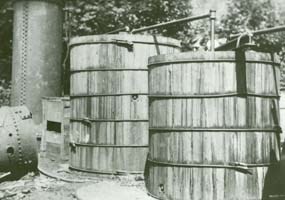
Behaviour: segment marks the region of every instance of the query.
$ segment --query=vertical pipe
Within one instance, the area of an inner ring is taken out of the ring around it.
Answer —
[[[12,106],[26,105],[33,114],[33,118],[36,124],[40,124],[42,119],[41,98],[44,96],[59,96],[61,93],[61,68],[62,46],[62,9],[60,4],[53,0],[15,0],[14,5],[14,19],[13,42],[13,53],[12,76],[12,87],[11,102]]]
[[[216,11],[214,10],[210,10],[210,35],[211,45],[210,50],[213,51],[215,50],[215,25],[216,15]]]

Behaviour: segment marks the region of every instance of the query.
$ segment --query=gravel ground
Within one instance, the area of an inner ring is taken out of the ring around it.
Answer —
[[[49,159],[43,156],[40,156],[39,168],[47,174],[37,173],[31,172],[20,179],[15,181],[7,181],[0,183],[0,199],[11,200],[70,200],[76,199],[85,200],[124,200],[127,198],[130,200],[149,200],[154,199],[147,195],[144,184],[143,177],[131,175],[129,176],[99,176],[94,174],[78,172],[69,169],[67,163],[63,163],[58,161]],[[57,177],[55,178],[50,178],[50,176]]]

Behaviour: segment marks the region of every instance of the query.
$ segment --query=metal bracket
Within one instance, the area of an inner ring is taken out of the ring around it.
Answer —
[[[133,45],[134,45],[132,41],[124,40],[120,40],[115,39],[111,40],[113,41],[118,45],[126,47],[128,50],[129,51],[133,51]]]

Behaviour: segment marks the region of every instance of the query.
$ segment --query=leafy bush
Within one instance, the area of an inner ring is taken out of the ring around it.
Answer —
[[[70,17],[68,23],[70,23],[71,30],[71,35],[76,36],[80,35],[101,34],[120,28],[128,26],[131,29],[137,28],[150,25],[185,17],[191,16],[190,0],[178,0],[174,1],[168,0],[96,0],[98,1],[88,0],[84,1],[80,0],[71,0],[69,3]],[[189,24],[183,24],[175,25],[151,31],[153,33],[180,39],[184,39],[186,35],[191,35],[191,29]]]
[[[10,101],[11,87],[11,82],[8,80],[3,79],[1,80],[0,81],[0,107],[3,106],[8,106],[10,105]]]
[[[190,9],[186,9],[189,7],[188,0],[169,1],[167,0],[101,0],[93,1],[71,0],[69,3],[69,8],[71,12],[72,31],[73,35],[98,34],[102,34],[115,29],[127,26],[131,28],[136,28],[179,18],[189,16],[191,13]],[[182,27],[176,26],[172,26],[171,28],[158,31],[169,36],[173,36]]]

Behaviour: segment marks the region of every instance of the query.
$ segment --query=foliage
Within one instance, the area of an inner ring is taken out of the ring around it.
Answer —
[[[251,31],[263,29],[272,27],[282,25],[281,20],[276,14],[270,0],[250,0],[252,1],[244,0],[230,0],[228,4],[228,10],[227,14],[221,21],[221,25],[220,30],[223,31],[219,33],[220,37],[227,37],[232,34],[249,32]],[[267,51],[272,51],[277,52],[283,55],[285,42],[285,37],[283,33],[276,33],[274,34],[269,34],[258,36],[254,36],[254,41],[262,50]]]
[[[0,45],[1,43],[0,50],[0,78],[2,79],[6,79],[10,80],[11,67],[12,43],[12,18],[13,18],[11,6],[11,2],[7,0],[4,0],[0,2]]]
[[[12,17],[11,1],[5,0],[1,0],[0,5],[0,59],[0,106],[6,106],[10,104],[10,95],[11,85],[10,81],[11,77],[11,71],[12,39]]]
[[[191,16],[190,0],[179,0],[175,1],[167,0],[99,0],[95,1],[91,0],[71,0],[68,7],[70,11],[70,17],[68,21],[70,24],[70,31],[72,36],[98,34],[103,34],[126,26],[130,28],[130,30],[137,28],[185,17]],[[151,31],[154,34],[158,34],[183,40],[187,40],[190,35],[193,34],[189,24],[185,24],[174,25]]]
[[[220,37],[227,37],[231,34],[248,32],[256,30],[268,28],[280,25],[284,25],[280,16],[277,16],[271,3],[270,0],[250,0],[252,1],[244,0],[231,0],[228,5],[228,14],[222,19],[221,23],[221,27],[222,33],[220,33]],[[285,71],[284,67],[285,53],[285,35],[283,31],[278,33],[268,34],[253,37],[254,42],[258,47],[264,51],[277,52],[280,56],[282,63],[282,79],[281,84],[284,88],[285,84]]]
[[[11,82],[8,80],[3,79],[1,80],[0,81],[0,106],[8,106],[10,105],[10,101],[11,87]]]

